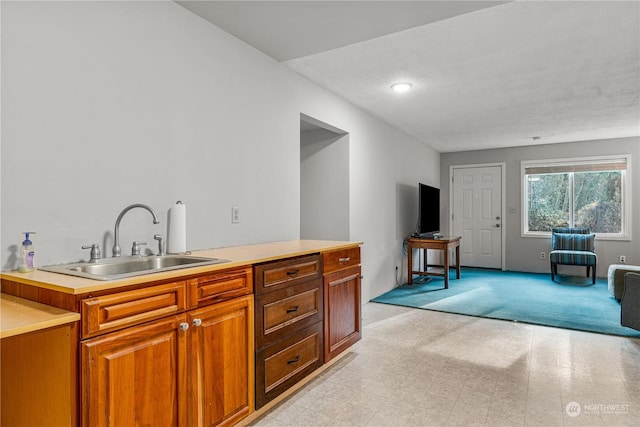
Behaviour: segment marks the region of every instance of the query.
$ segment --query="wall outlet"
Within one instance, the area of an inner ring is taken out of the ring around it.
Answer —
[[[546,259],[546,252],[541,252],[540,255],[540,259],[542,260]]]
[[[619,263],[624,264],[626,263],[626,256],[622,255],[620,255],[619,258]]]
[[[239,215],[240,209],[239,207],[232,207],[232,223],[239,223],[240,221]]]

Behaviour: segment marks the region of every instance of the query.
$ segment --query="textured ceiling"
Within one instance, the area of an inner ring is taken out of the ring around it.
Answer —
[[[636,136],[640,135],[640,2],[585,1],[449,2],[303,2],[179,2],[191,10],[283,63],[288,67],[397,128],[441,152]],[[392,93],[389,84],[399,80],[412,81],[414,90],[404,94]]]

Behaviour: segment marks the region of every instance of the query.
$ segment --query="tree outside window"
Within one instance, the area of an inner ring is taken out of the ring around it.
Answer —
[[[553,227],[585,227],[596,233],[614,236],[620,236],[625,233],[624,220],[624,183],[627,166],[627,157],[620,159],[608,159],[598,160],[545,163],[523,162],[523,168],[525,212],[524,233],[539,234],[550,232]]]

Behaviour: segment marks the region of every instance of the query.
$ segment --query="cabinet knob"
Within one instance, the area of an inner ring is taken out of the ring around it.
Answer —
[[[197,326],[196,327],[201,325],[202,324],[202,320],[199,318],[194,318],[192,322],[193,326]]]
[[[183,323],[180,323],[179,328],[183,331],[185,331],[189,329],[189,324],[185,322],[181,322]]]

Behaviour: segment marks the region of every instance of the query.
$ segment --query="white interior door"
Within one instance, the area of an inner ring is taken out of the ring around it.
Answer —
[[[459,167],[453,168],[452,192],[453,198],[453,210],[452,225],[453,235],[462,236],[460,249],[461,265],[466,266],[489,268],[502,268],[503,222],[503,197],[502,193],[503,165],[497,166]]]

